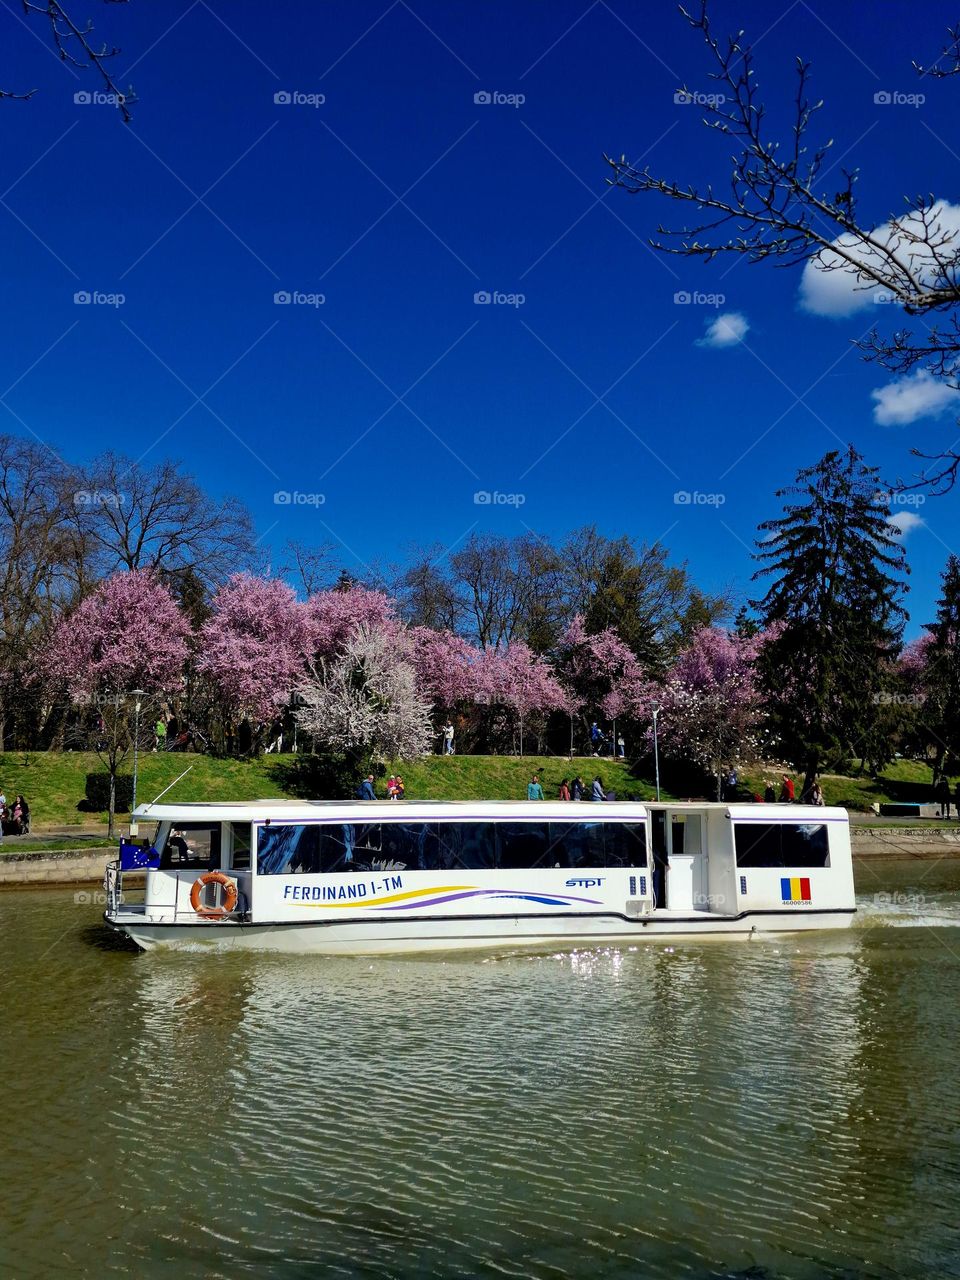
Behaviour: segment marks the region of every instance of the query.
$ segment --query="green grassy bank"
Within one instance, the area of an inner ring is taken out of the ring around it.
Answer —
[[[630,763],[588,757],[576,759],[492,756],[432,756],[401,766],[408,799],[524,799],[531,771],[539,768],[546,798],[555,798],[561,779],[579,773],[588,784],[598,771],[608,789],[623,797],[653,798],[652,781],[633,775]],[[188,774],[168,793],[171,801],[249,800],[305,795],[303,779],[297,779],[298,758],[266,756],[252,761],[222,760],[200,755],[152,753],[140,758],[138,798],[142,803],[153,799],[190,766]],[[97,828],[107,815],[85,812],[78,807],[84,798],[86,773],[101,767],[95,755],[83,753],[0,753],[0,783],[8,799],[23,792],[31,806],[34,833],[53,827]],[[875,802],[926,799],[930,780],[929,770],[914,762],[896,761],[877,780],[826,774],[822,780],[827,803],[865,811]],[[754,766],[740,771],[743,783],[762,793],[764,777],[780,778],[775,767]],[[674,794],[664,786],[663,798],[692,798],[683,793]],[[9,849],[17,840],[11,836],[6,843]],[[383,781],[378,780],[378,792],[384,794]]]

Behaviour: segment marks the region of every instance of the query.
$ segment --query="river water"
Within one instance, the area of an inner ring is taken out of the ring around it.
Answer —
[[[3,1122],[0,1269],[3,1276],[264,1277],[791,1277],[960,1277],[960,863],[873,864],[860,870],[858,923],[850,932],[749,942],[718,941],[556,954],[361,960],[132,952],[101,927],[95,895],[67,889],[0,893]]]

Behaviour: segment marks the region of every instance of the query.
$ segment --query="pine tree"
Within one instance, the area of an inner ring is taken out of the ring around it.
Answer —
[[[905,615],[900,603],[903,587],[898,575],[905,572],[904,553],[887,523],[888,511],[875,468],[869,467],[851,445],[846,451],[830,451],[814,466],[800,471],[794,485],[779,491],[777,497],[798,499],[785,504],[783,517],[761,523],[756,558],[764,563],[753,577],[775,576],[765,596],[754,605],[771,634],[761,653],[761,679],[768,695],[772,726],[786,756],[805,771],[804,792],[808,792],[819,770],[844,756],[864,752],[900,641]]]
[[[932,638],[924,650],[923,682],[925,698],[919,717],[919,726],[925,739],[931,740],[935,750],[933,770],[935,782],[942,773],[949,772],[949,759],[960,760],[960,559],[951,553],[943,573],[941,594],[937,606],[936,621],[925,628]]]

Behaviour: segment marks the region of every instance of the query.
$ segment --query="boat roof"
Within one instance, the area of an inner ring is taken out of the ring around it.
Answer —
[[[578,821],[630,816],[640,820],[652,809],[682,812],[721,811],[732,820],[762,822],[791,821],[849,821],[846,810],[835,807],[819,807],[796,804],[735,804],[701,801],[616,801],[601,803],[590,802],[505,800],[409,800],[400,801],[317,800],[264,798],[258,800],[218,802],[188,802],[139,805],[132,816],[139,821],[252,821],[277,818],[306,820],[349,813],[354,820],[362,820],[362,814],[377,819],[461,813],[472,817],[531,818],[538,814],[550,819],[577,817]]]

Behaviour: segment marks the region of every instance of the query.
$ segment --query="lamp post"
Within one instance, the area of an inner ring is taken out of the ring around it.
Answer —
[[[652,710],[653,726],[653,741],[655,772],[656,800],[660,802],[660,782],[658,749],[657,720],[661,707],[656,705]]]
[[[143,696],[145,691],[141,689],[134,689],[131,694],[135,699],[135,718],[132,793],[130,834],[135,836],[138,832],[138,825],[134,816],[136,808],[138,761],[139,731],[140,714]]]

